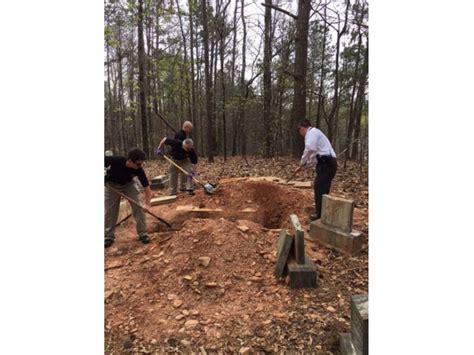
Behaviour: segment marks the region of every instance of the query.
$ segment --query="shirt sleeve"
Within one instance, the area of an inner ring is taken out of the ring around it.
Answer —
[[[307,136],[305,140],[305,148],[303,154],[301,158],[300,165],[307,165],[310,163],[316,152],[315,148],[316,146],[316,135],[311,132],[307,132],[308,138]]]
[[[108,167],[112,164],[113,158],[112,156],[105,156],[105,162],[104,167]]]
[[[164,143],[165,144],[171,146],[175,148],[178,148],[182,146],[182,141],[180,140],[175,139],[167,138]]]
[[[198,162],[198,158],[196,153],[194,149],[192,149],[189,153],[189,158],[192,164],[197,164]]]
[[[136,173],[139,180],[142,186],[145,188],[149,186],[149,183],[145,173],[143,169],[144,168],[139,168],[141,169],[138,169],[137,173]]]

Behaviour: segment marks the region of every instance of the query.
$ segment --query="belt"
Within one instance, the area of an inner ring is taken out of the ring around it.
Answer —
[[[329,162],[336,159],[337,158],[330,156],[332,155],[317,155],[316,158],[317,156],[318,163],[324,163]]]

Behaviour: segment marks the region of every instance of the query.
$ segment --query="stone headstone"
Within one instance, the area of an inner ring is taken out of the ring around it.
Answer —
[[[278,243],[278,250],[276,264],[274,272],[274,277],[279,278],[284,277],[286,265],[292,248],[293,240],[294,240],[293,236],[289,235],[284,228],[279,234]]]
[[[299,264],[304,264],[305,262],[304,236],[304,232],[299,221],[297,216],[295,214],[291,214],[290,217],[290,223],[293,229],[295,240],[295,254],[296,262]]]
[[[317,220],[310,223],[310,238],[323,245],[326,247],[332,248],[350,256],[358,254],[362,247],[362,237],[361,232],[354,230],[350,232],[344,232],[339,229],[325,225],[321,220]]]
[[[345,199],[338,197],[332,196],[325,194],[327,195],[323,195],[322,202],[322,210],[321,219],[322,223],[331,227],[339,229],[344,232],[349,233],[352,229],[353,214],[354,206],[354,202],[350,200]]]
[[[317,286],[317,274],[315,266],[311,259],[305,254],[305,260],[304,264],[298,264],[295,259],[290,259],[288,262],[288,267],[289,283],[290,287],[295,289],[304,288],[313,288]]]
[[[368,355],[368,295],[366,294],[364,295],[357,295],[352,297],[351,302],[351,336],[353,344],[357,354]]]
[[[354,347],[350,333],[344,333],[340,335],[340,355],[358,355]]]

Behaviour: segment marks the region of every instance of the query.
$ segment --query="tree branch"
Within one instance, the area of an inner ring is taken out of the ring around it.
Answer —
[[[261,5],[271,8],[277,11],[279,11],[289,16],[295,18],[293,19],[298,19],[298,16],[293,14],[288,11],[274,5],[268,5],[264,3],[261,3]]]

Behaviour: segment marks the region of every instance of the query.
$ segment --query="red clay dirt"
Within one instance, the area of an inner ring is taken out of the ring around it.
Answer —
[[[276,280],[273,275],[276,257],[279,228],[289,228],[289,214],[296,213],[306,231],[309,225],[308,217],[313,208],[313,190],[298,189],[269,182],[241,181],[219,186],[214,195],[205,195],[202,189],[196,191],[196,196],[179,195],[176,203],[153,207],[153,212],[171,222],[176,231],[170,231],[167,227],[147,216],[147,224],[152,242],[143,246],[136,238],[134,220],[130,218],[117,228],[117,239],[113,246],[105,251],[105,345],[107,354],[205,351],[219,353],[252,351],[271,352],[297,350],[312,353],[329,354],[337,352],[339,333],[350,330],[350,295],[367,292],[367,243],[359,256],[349,257],[306,241],[306,251],[317,266],[319,275],[317,288],[308,290],[292,290],[282,281]],[[181,205],[222,209],[224,213],[215,218],[191,218],[175,209]],[[355,209],[354,228],[362,231],[367,239],[366,210]],[[235,218],[236,212],[246,208],[253,208],[258,211],[248,220]]]

